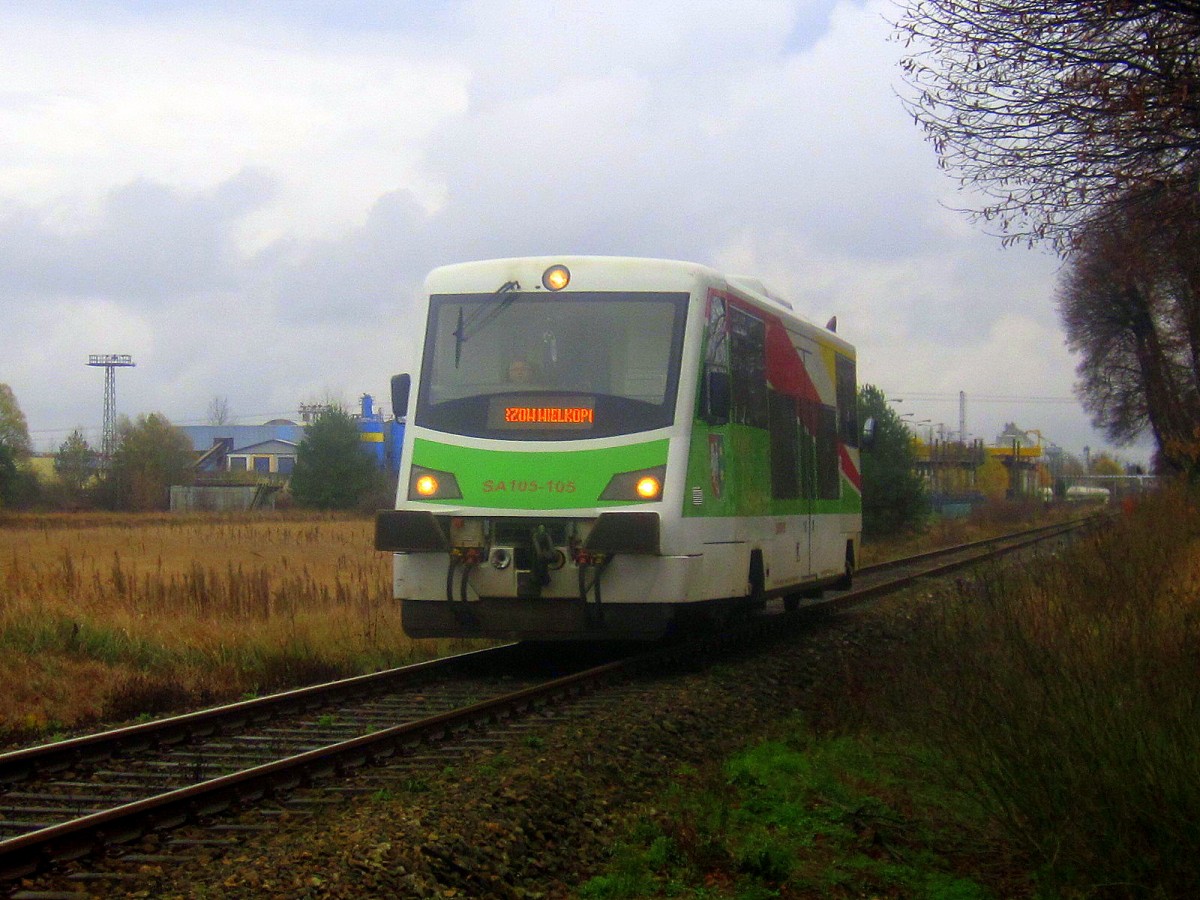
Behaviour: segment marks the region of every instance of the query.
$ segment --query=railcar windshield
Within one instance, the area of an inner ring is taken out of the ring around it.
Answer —
[[[502,439],[537,440],[586,439],[653,429],[673,422],[688,297],[687,293],[619,292],[527,293],[505,289],[496,294],[442,294],[431,297],[415,422],[421,426],[450,433]]]

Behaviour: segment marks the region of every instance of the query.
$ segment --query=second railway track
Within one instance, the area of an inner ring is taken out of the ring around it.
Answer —
[[[413,756],[430,744],[472,733],[482,723],[504,719],[588,691],[637,667],[695,652],[682,645],[613,660],[577,658],[568,674],[564,660],[531,659],[519,645],[507,646],[310,688],[0,755],[0,891],[13,890],[17,879],[124,842],[258,802],[329,775],[350,773],[366,765]],[[947,549],[862,569],[857,589],[832,595],[820,607],[827,610],[857,604],[908,583],[1063,534],[1077,522]],[[779,634],[777,614],[768,629]]]

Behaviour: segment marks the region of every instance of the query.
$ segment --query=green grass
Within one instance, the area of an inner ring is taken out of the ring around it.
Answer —
[[[979,883],[959,873],[932,847],[959,845],[962,829],[975,829],[968,809],[946,812],[946,798],[923,777],[924,761],[864,736],[817,736],[800,721],[787,723],[780,735],[751,747],[728,761],[719,773],[680,772],[678,785],[670,790],[654,820],[643,824],[616,850],[611,871],[584,884],[579,895],[591,900],[648,897],[904,896],[967,900],[992,896]]]
[[[19,620],[11,620],[0,627],[0,647],[27,652],[33,655],[58,653],[108,663],[118,662],[140,669],[151,669],[165,664],[173,659],[173,654],[160,644],[146,638],[133,635],[121,628],[60,615],[49,615],[38,619],[31,617]]]

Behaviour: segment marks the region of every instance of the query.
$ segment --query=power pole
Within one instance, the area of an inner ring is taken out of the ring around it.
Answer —
[[[965,391],[960,391],[959,398],[959,441],[965,445],[966,441],[966,396]]]
[[[102,437],[100,459],[100,469],[107,472],[115,447],[116,407],[115,369],[119,367],[132,367],[136,365],[129,354],[94,354],[89,356],[88,366],[105,368],[105,376]]]

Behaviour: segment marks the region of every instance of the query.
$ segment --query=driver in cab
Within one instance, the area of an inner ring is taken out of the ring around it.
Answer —
[[[538,380],[536,370],[533,364],[523,358],[518,357],[509,364],[507,371],[507,381],[511,384],[523,387],[531,387],[536,386]]]

